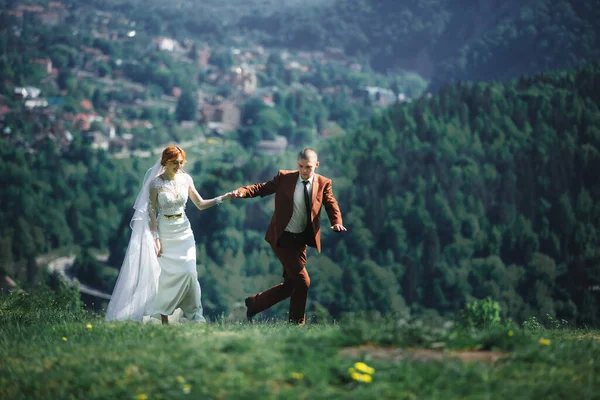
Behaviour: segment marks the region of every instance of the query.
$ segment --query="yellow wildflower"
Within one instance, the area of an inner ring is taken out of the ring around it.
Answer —
[[[550,345],[550,343],[551,343],[549,339],[541,338],[539,341],[540,344],[545,345]]]
[[[353,368],[349,368],[348,371],[352,379],[359,382],[369,383],[372,382],[372,378],[370,374],[363,374],[359,373]]]
[[[65,341],[69,340],[65,337],[62,337],[63,342],[64,341]]]
[[[296,380],[302,380],[303,378],[303,373],[297,372],[293,372],[290,374],[291,378],[292,378]]]
[[[508,331],[508,336],[510,337],[514,336],[514,332],[511,330]]]
[[[148,398],[149,397],[145,394],[143,393],[136,395],[136,400],[147,400]]]
[[[367,374],[372,375],[375,371],[375,369],[369,366],[362,362],[357,362],[354,364],[354,368],[359,371]]]
[[[92,324],[88,323],[86,326],[86,327],[88,330],[92,330],[93,327]]]
[[[181,376],[177,376],[176,380],[179,384],[183,384],[185,382],[185,378]]]
[[[183,385],[182,389],[184,394],[188,394],[191,393],[191,386],[190,384],[187,384]]]

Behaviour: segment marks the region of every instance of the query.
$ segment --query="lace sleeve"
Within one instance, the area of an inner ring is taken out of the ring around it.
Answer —
[[[157,205],[158,189],[154,180],[150,185],[149,192],[149,203],[148,207],[149,219],[150,230],[154,238],[158,238],[158,232],[156,214],[157,216]]]

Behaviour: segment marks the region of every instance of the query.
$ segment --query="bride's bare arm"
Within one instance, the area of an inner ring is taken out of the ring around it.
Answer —
[[[154,238],[158,238],[158,232],[156,214],[157,216],[157,203],[158,189],[154,187],[151,187],[149,193],[149,201],[150,199],[148,214],[149,212],[149,218],[150,230],[152,233]]]
[[[188,195],[190,199],[198,209],[203,210],[212,207],[221,203],[222,201],[231,199],[231,193],[227,193],[223,195],[210,199],[203,199],[197,191],[195,187],[191,178],[190,177],[190,182],[188,191]]]
[[[150,230],[154,239],[155,243],[156,251],[157,256],[160,257],[162,252],[159,237],[157,225],[157,203],[158,189],[154,187],[151,187],[149,193],[149,210],[148,208]]]

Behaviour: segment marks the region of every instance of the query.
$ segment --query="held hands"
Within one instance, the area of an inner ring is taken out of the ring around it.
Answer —
[[[236,197],[235,196],[233,190],[232,192],[228,192],[222,195],[217,197],[219,203],[222,201],[229,200]]]
[[[222,201],[223,200],[229,200],[233,198],[234,198],[233,192],[228,192],[221,196]]]
[[[214,204],[219,205],[224,201],[229,200],[232,198],[232,192],[229,192],[215,198],[216,202],[216,203]]]
[[[336,224],[332,226],[329,228],[336,232],[340,232],[347,231],[347,229],[342,225],[340,224]]]
[[[229,193],[232,196],[229,198],[243,198],[244,196],[242,192],[237,189],[236,189]]]

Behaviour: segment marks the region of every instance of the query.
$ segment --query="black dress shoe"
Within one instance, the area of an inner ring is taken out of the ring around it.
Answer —
[[[252,301],[251,297],[247,297],[246,299],[245,297],[245,304],[247,308],[246,315],[249,323],[252,324],[253,322],[253,318],[256,314],[256,313],[252,311]]]

